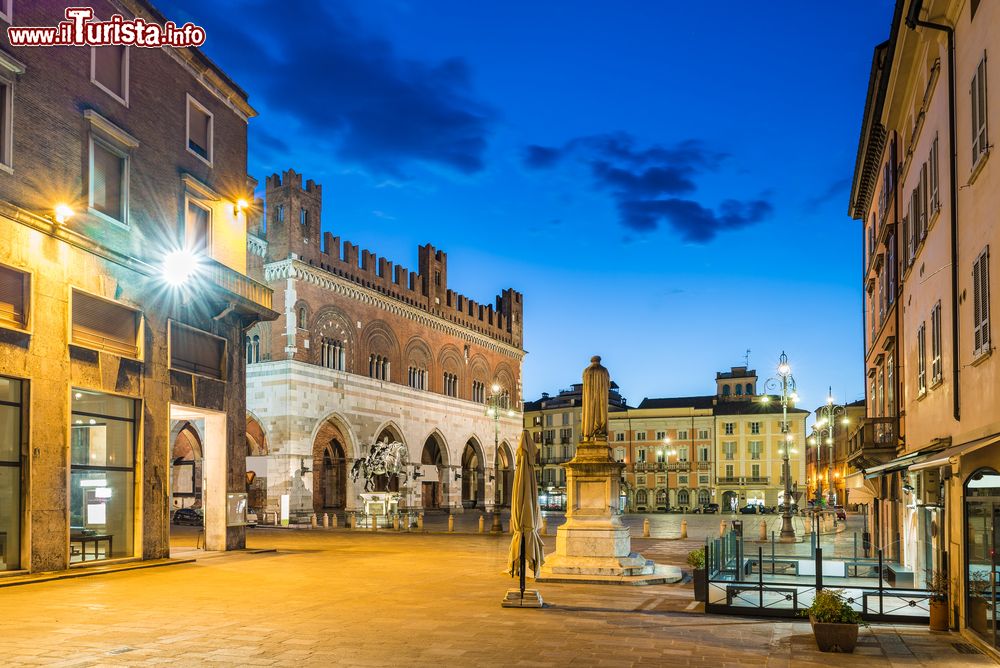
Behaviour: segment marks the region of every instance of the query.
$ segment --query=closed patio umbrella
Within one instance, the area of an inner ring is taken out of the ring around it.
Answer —
[[[541,517],[538,501],[536,477],[531,455],[530,436],[528,430],[523,430],[519,442],[515,457],[515,473],[512,492],[511,507],[511,520],[512,540],[509,552],[509,565],[507,571],[511,576],[520,575],[520,589],[508,591],[503,603],[504,607],[540,607],[543,603],[537,590],[525,590],[525,577],[527,568],[531,569],[536,579],[544,561],[544,546],[538,532],[541,522]]]

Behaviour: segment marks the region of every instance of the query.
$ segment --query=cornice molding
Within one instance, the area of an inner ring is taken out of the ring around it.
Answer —
[[[294,259],[287,259],[276,262],[269,263],[264,266],[264,280],[266,284],[278,280],[292,279],[305,281],[330,291],[420,323],[424,327],[443,332],[490,350],[507,356],[519,362],[524,360],[525,351],[404,303],[371,289],[363,287],[336,275]]]

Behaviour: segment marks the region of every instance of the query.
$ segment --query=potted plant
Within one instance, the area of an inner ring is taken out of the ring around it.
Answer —
[[[808,615],[818,647],[822,652],[839,652],[852,653],[856,647],[859,627],[863,623],[861,614],[852,608],[844,598],[841,590],[833,589],[820,589],[816,594],[811,605],[803,614]]]
[[[692,567],[692,574],[696,601],[707,602],[707,577],[705,565],[705,548],[703,547],[690,551],[687,556],[687,564]]]
[[[968,587],[969,592],[967,617],[969,627],[981,634],[988,634],[987,621],[989,609],[989,603],[985,595],[989,589],[989,582],[985,571],[972,571],[969,578]]]
[[[927,586],[930,593],[929,614],[929,628],[933,631],[947,631],[949,627],[948,615],[949,581],[946,573],[939,571],[929,573]]]

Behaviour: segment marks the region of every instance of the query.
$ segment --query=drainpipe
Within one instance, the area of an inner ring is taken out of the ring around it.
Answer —
[[[958,294],[958,259],[957,255],[958,229],[957,216],[958,200],[957,165],[955,76],[955,51],[954,28],[947,25],[918,19],[924,0],[914,0],[906,19],[906,26],[913,31],[918,27],[945,32],[947,36],[948,68],[949,133],[950,211],[950,235],[952,322],[953,411],[954,419],[960,422],[959,351]]]

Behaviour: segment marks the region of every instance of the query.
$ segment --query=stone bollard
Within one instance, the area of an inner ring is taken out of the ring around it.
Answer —
[[[547,518],[543,517],[542,516],[540,530],[540,535],[545,536],[547,535]]]
[[[761,520],[759,528],[760,528],[759,533],[759,539],[762,543],[767,541],[767,529],[766,520]]]
[[[726,527],[726,523],[725,519],[720,521],[719,532],[719,536],[720,538],[724,536]]]
[[[448,532],[453,534],[454,530],[454,515],[449,514],[448,521]]]
[[[371,514],[369,515],[371,524],[370,529],[372,531],[378,531],[378,515]]]
[[[330,525],[330,518],[328,513],[324,513],[323,516],[323,527],[324,529],[328,529]]]
[[[314,512],[310,516],[310,524],[313,529],[317,528],[317,516]]]
[[[688,524],[686,519],[681,521],[680,530],[680,538],[688,538]]]
[[[279,518],[279,514],[277,511],[274,514],[273,526],[279,526],[280,522]]]
[[[480,517],[478,523],[478,531],[480,534],[484,533],[485,529],[485,520],[484,515],[480,515]]]
[[[337,515],[338,514],[334,513],[331,516],[331,527],[333,528],[337,528],[338,520]]]
[[[650,537],[650,523],[647,517],[643,522],[643,537],[648,538]]]
[[[419,513],[417,519],[417,528],[419,531],[423,531],[424,527],[424,515],[423,513]]]
[[[399,517],[398,514],[393,516],[393,528],[395,531],[399,531],[400,527]]]

